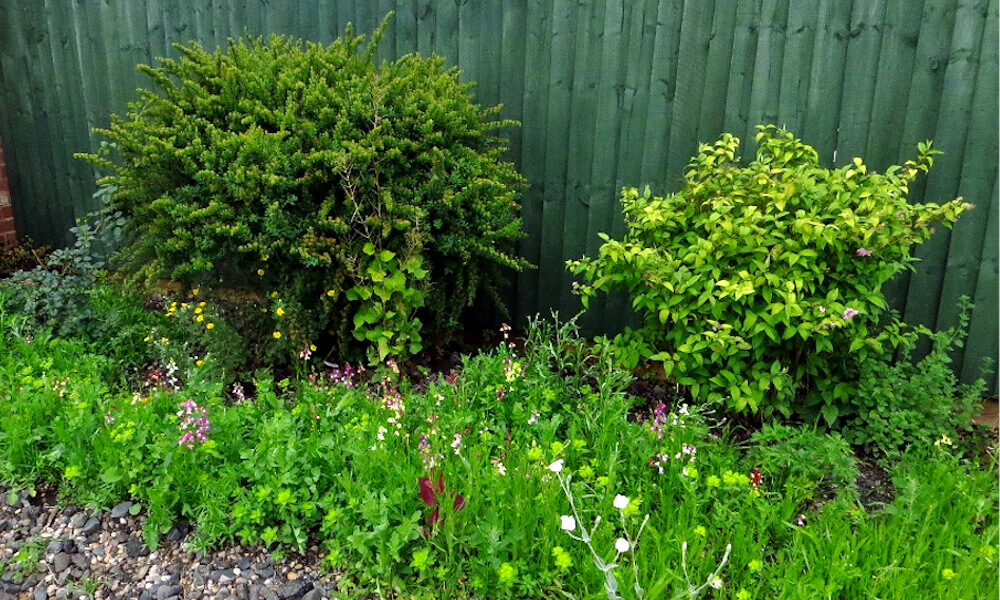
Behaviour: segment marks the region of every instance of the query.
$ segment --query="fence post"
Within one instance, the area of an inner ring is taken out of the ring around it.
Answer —
[[[14,219],[13,208],[10,195],[9,188],[7,171],[3,152],[2,141],[0,139],[0,243],[13,245],[17,243],[17,238]]]

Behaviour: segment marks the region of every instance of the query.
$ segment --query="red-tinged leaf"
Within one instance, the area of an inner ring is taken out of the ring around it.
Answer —
[[[419,493],[421,498],[427,506],[433,507],[437,505],[437,496],[444,488],[443,475],[440,475],[436,486],[429,477],[422,477],[418,478]]]
[[[464,497],[460,494],[456,494],[453,506],[453,510],[456,511],[460,510],[465,507],[465,502]]]
[[[429,527],[433,528],[439,519],[439,508],[435,508],[427,517],[427,522]]]

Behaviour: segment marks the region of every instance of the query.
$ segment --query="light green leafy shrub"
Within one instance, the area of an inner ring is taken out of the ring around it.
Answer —
[[[178,47],[183,57],[138,68],[151,78],[155,91],[143,90],[125,118],[114,116],[110,128],[99,132],[117,145],[118,161],[87,154],[79,156],[112,173],[101,181],[117,186],[112,204],[123,212],[136,236],[123,251],[123,268],[139,279],[154,280],[165,277],[191,285],[254,289],[279,303],[287,318],[275,321],[275,337],[290,356],[330,330],[335,348],[360,347],[374,360],[418,351],[425,331],[440,332],[452,326],[481,290],[494,294],[504,267],[519,269],[528,264],[513,254],[514,242],[522,235],[516,199],[525,182],[510,163],[501,161],[504,143],[490,132],[516,123],[490,120],[500,107],[483,109],[470,100],[470,85],[459,82],[457,69],[445,69],[441,58],[409,55],[376,67],[372,58],[387,19],[365,48],[349,26],[344,36],[327,46],[279,37],[231,40],[227,49],[208,52],[196,44]]]
[[[934,151],[929,144],[920,144],[918,158],[880,173],[870,172],[859,157],[838,170],[821,167],[816,151],[783,129],[760,127],[756,157],[744,167],[738,160],[739,139],[726,133],[713,145],[702,145],[687,169],[683,190],[662,198],[630,188],[623,189],[622,200],[628,231],[621,242],[604,235],[598,257],[568,262],[570,270],[588,281],[577,288],[586,300],[597,291],[624,290],[631,295],[633,307],[644,316],[644,326],[615,339],[631,365],[644,358],[662,362],[667,375],[690,387],[694,396],[711,399],[726,398],[730,408],[741,411],[822,413],[828,422],[834,422],[848,397],[849,386],[840,376],[845,361],[879,351],[894,337],[875,328],[887,307],[881,286],[913,261],[910,247],[931,235],[933,222],[949,225],[971,206],[956,199],[943,205],[907,203],[907,195],[913,178],[932,167]]]

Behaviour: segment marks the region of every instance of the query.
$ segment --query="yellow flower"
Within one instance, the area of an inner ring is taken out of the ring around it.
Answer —
[[[198,303],[198,306],[203,307],[206,305],[206,302],[203,301]]]
[[[956,574],[953,570],[949,568],[942,569],[941,576],[946,580],[950,580],[954,578]]]
[[[275,314],[280,317],[283,316],[285,311],[284,312],[283,308],[280,307],[276,309]]]
[[[194,296],[196,296],[199,294],[199,290],[196,288],[191,290],[191,294]]]
[[[318,349],[317,348],[315,345],[312,344],[311,343],[309,347],[310,351],[314,352]]]
[[[753,573],[759,572],[762,568],[762,561],[755,559],[750,561],[747,565],[748,569]]]
[[[717,487],[720,485],[721,481],[719,477],[715,475],[711,475],[706,478],[705,482],[708,487]]]
[[[336,295],[336,291],[332,289],[327,291],[327,296],[332,297],[333,297]]]
[[[203,311],[204,310],[200,307],[196,308],[195,307],[194,313],[197,314],[201,314]]]
[[[202,322],[204,319],[204,315],[198,315],[196,319],[197,322]]]
[[[263,276],[265,273],[264,269],[258,269],[257,273],[259,276]]]
[[[202,366],[204,362],[204,361],[200,359],[195,362],[196,366]]]
[[[210,322],[206,324],[206,329],[213,329],[214,327],[214,323]]]
[[[694,530],[695,534],[703,537],[707,536],[707,531],[705,527],[703,526],[697,526]]]
[[[143,340],[145,342],[149,342],[151,338],[147,334]]]
[[[280,339],[282,334],[281,333],[280,331],[276,331],[272,334],[274,339]]]

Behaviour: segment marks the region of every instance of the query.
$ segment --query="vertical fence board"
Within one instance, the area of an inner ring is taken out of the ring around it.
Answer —
[[[881,49],[878,59],[878,67],[874,89],[872,93],[869,121],[870,125],[864,155],[866,163],[877,170],[883,170],[896,161],[905,119],[905,111],[900,109],[907,105],[918,39],[920,35],[922,0],[890,0],[886,9]]]
[[[781,78],[782,66],[785,59],[784,49],[788,15],[788,0],[764,0],[761,11],[756,48],[753,79],[750,91],[747,129],[743,134],[743,139],[750,145],[754,139],[756,125],[762,123],[774,123],[777,119],[781,86]]]
[[[850,8],[847,4],[836,0],[820,0],[812,67],[805,118],[800,136],[817,150],[822,161],[826,164],[833,163],[836,140],[838,117],[840,110],[840,94],[849,36]]]
[[[983,251],[973,301],[976,306],[971,318],[960,375],[965,382],[974,381],[978,376],[984,358],[991,359],[993,376],[989,379],[990,390],[993,395],[997,395],[1000,366],[997,362],[998,331],[1000,331],[997,306],[997,291],[1000,286],[998,279],[998,239],[1000,235],[998,231],[998,215],[1000,211],[998,204],[998,186],[995,180],[987,209],[988,221],[983,244]]]
[[[549,275],[539,280],[539,302],[543,305],[557,307],[564,279],[561,264],[563,257],[563,239],[557,232],[561,231],[564,222],[567,197],[567,163],[572,96],[574,36],[577,3],[567,0],[556,0],[553,10],[547,128],[545,143],[544,196],[541,229],[542,235],[539,267]]]
[[[630,128],[638,127],[645,121],[644,131],[645,138],[641,148],[641,169],[637,177],[633,177],[630,168],[638,161],[629,154],[635,147],[631,143],[625,148],[622,163],[625,167],[621,172],[628,186],[651,185],[662,188],[662,179],[666,163],[670,137],[671,119],[676,92],[677,60],[680,44],[680,34],[684,2],[660,2],[654,41],[652,68],[649,81],[649,108],[646,115],[632,113]]]
[[[751,90],[753,85],[758,39],[757,30],[759,26],[761,11],[760,0],[739,2],[737,11],[732,54],[730,65],[725,114],[724,129],[740,138],[743,143],[743,155],[750,155],[749,149],[753,138],[747,139],[746,132],[752,129],[749,112]]]
[[[724,130],[725,112],[728,90],[730,58],[733,52],[736,17],[738,5],[738,0],[718,0],[714,10],[711,34],[709,38],[706,61],[704,68],[704,89],[701,104],[701,113],[698,128],[698,142],[710,142],[717,138]]]
[[[873,95],[876,84],[877,69],[885,18],[886,4],[884,0],[871,0],[866,2],[855,3],[851,19],[849,35],[851,39],[848,49],[844,71],[852,76],[844,77],[836,148],[839,162],[844,165],[854,157],[864,157],[868,138]]]
[[[802,0],[789,2],[785,48],[785,58],[782,70],[776,124],[785,127],[790,131],[801,134],[807,105],[813,54],[815,46],[817,18],[819,7],[819,0]]]
[[[663,179],[666,190],[675,191],[681,187],[684,167],[697,148],[698,133],[705,79],[704,75],[706,65],[714,7],[708,3],[699,1],[685,2],[681,28],[676,83],[676,93],[671,120],[671,132]]]
[[[970,5],[959,5],[956,15],[949,54],[941,59],[946,64],[937,129],[933,137],[936,146],[945,153],[936,157],[935,166],[928,175],[924,200],[936,202],[947,201],[957,196],[977,72],[984,20],[976,17],[977,8]],[[949,229],[939,227],[936,235],[918,247],[916,254],[921,260],[912,275],[903,319],[911,323],[923,323],[934,329],[938,312],[950,237]]]
[[[979,55],[975,87],[968,122],[975,124],[969,128],[963,151],[963,159],[959,167],[961,175],[957,190],[967,201],[975,204],[976,208],[968,212],[955,224],[945,258],[946,266],[941,287],[941,300],[936,319],[937,329],[958,326],[956,306],[961,296],[976,297],[980,291],[977,286],[989,255],[984,253],[987,242],[989,223],[997,209],[995,202],[997,167],[1000,161],[997,143],[997,133],[1000,128],[998,97],[998,34],[997,19],[993,18],[983,32]],[[989,311],[996,312],[996,306],[987,303],[974,309],[978,313]],[[960,372],[965,370],[961,353],[956,353],[955,368]],[[997,0],[991,0],[992,16],[996,17]],[[994,340],[997,331],[994,327]]]
[[[524,82],[524,94],[522,98],[522,173],[531,185],[522,197],[522,217],[525,230],[529,236],[519,244],[522,256],[534,265],[541,265],[541,228],[544,198],[548,192],[545,187],[545,149],[549,95],[548,83],[551,58],[548,49],[551,44],[552,3],[547,0],[531,0],[528,5],[526,21],[534,25],[527,30],[525,47]],[[532,315],[543,306],[539,296],[541,266],[540,268],[523,272],[517,277],[519,294],[517,305],[518,314],[524,316]]]

